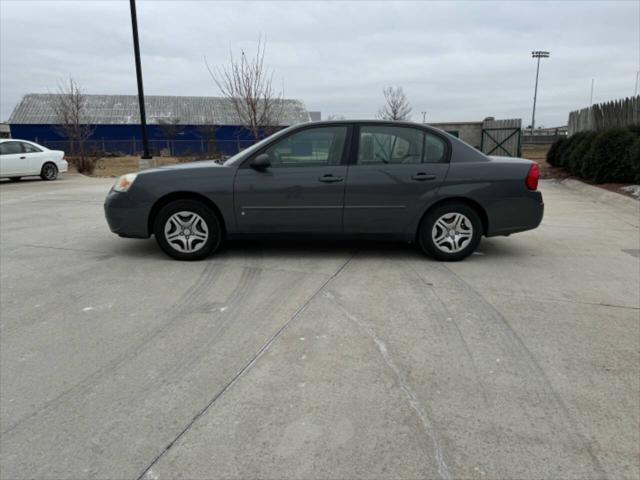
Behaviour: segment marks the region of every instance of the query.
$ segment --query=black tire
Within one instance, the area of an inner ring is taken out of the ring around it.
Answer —
[[[16,182],[21,180],[21,177],[11,177],[8,179],[12,182]]]
[[[54,163],[48,162],[43,165],[40,176],[42,180],[51,181],[55,180],[58,175],[58,168]]]
[[[457,202],[451,202],[439,205],[428,211],[421,222],[418,234],[418,241],[424,253],[438,260],[445,261],[459,261],[473,253],[479,245],[483,230],[482,222],[479,215],[475,209],[463,203]],[[446,230],[439,225],[435,230],[436,238],[434,238],[434,226],[441,218],[445,222],[453,222],[457,219],[461,219],[460,229],[455,228],[454,232],[467,232],[471,228],[470,235],[455,233],[451,235],[442,236],[442,232]],[[438,238],[442,239],[443,246],[439,246],[436,242]],[[462,248],[457,251],[446,251],[457,249]]]
[[[156,216],[154,223],[154,235],[159,246],[166,254],[175,259],[185,261],[201,260],[218,249],[222,239],[222,232],[221,223],[216,213],[203,203],[193,200],[186,199],[171,202],[162,208]],[[178,227],[176,222],[188,220],[190,214],[201,219],[190,220],[194,222],[189,226]],[[202,240],[196,236],[201,234],[205,230],[201,222],[206,224],[207,240]],[[171,242],[167,237],[166,230],[169,229],[169,235],[176,232],[176,236]],[[188,249],[193,247],[194,251],[182,251],[178,248]],[[181,215],[175,215],[183,212],[188,215]],[[191,226],[193,231],[189,230]]]

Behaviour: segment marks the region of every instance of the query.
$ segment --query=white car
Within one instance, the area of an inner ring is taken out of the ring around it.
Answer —
[[[0,139],[0,178],[9,178],[14,181],[18,180],[22,177],[27,176],[39,176],[44,180],[55,180],[59,173],[67,172],[68,166],[64,152],[59,150],[50,150],[36,143],[24,140],[10,139]]]

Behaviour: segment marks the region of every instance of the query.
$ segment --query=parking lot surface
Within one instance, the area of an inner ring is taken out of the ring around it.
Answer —
[[[152,240],[123,240],[108,232],[101,205],[112,180],[69,175],[56,182],[29,181],[0,185],[0,478],[104,479],[215,478],[427,478],[431,479],[638,478],[640,474],[640,246],[638,201],[608,196],[551,182],[542,182],[547,211],[540,229],[506,238],[484,239],[478,252],[464,262],[447,264],[430,261],[409,245],[376,243],[230,243],[217,255],[196,264],[168,260]]]

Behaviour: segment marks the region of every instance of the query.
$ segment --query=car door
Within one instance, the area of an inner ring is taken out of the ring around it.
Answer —
[[[448,170],[449,144],[444,138],[436,134],[429,133],[419,128],[381,124],[361,124],[356,133],[357,147],[348,169],[344,213],[344,232],[350,234],[398,234],[409,233],[409,227],[415,223],[416,218],[423,210],[430,198],[434,196],[445,177]]]
[[[345,125],[304,128],[276,141],[253,155],[237,171],[234,183],[234,206],[238,230],[243,233],[340,233],[342,229],[342,211],[344,199],[344,188],[347,168],[345,155],[350,127]],[[262,153],[268,155],[270,165],[262,170],[250,167],[251,160]]]
[[[26,142],[22,142],[22,147],[26,157],[27,165],[28,170],[31,174],[36,175],[40,174],[42,167],[43,163],[47,160],[47,153],[37,146]]]
[[[22,147],[22,142],[15,141],[0,142],[0,176],[5,177],[16,175],[24,175],[28,173],[28,168],[27,159]]]

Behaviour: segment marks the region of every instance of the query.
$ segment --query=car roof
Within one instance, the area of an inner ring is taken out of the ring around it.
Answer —
[[[343,120],[323,120],[307,122],[298,125],[307,125],[311,124],[318,125],[328,125],[357,124],[369,124],[392,125],[419,127],[429,127],[429,125],[421,123],[409,121],[391,120],[369,119],[347,119]]]
[[[9,141],[16,141],[28,143],[35,145],[41,146],[41,145],[35,142],[28,140],[21,139],[17,138],[2,138],[1,140],[0,138],[0,143],[3,143]]]

